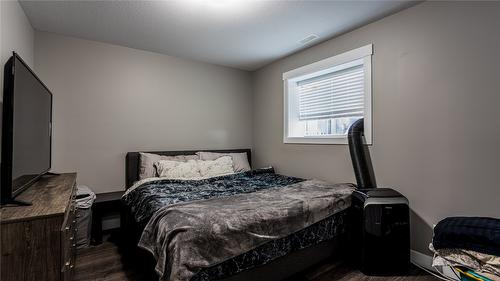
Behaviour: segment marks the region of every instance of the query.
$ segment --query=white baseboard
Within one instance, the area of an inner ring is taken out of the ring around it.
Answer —
[[[411,250],[411,261],[412,263],[417,265],[446,278],[445,280],[455,280],[459,281],[460,280],[457,276],[453,271],[451,267],[447,266],[439,267],[436,268],[432,267],[432,262],[433,258],[431,256],[421,253],[417,251]]]
[[[429,270],[436,272],[436,271],[432,266],[432,257],[430,256],[414,250],[411,250],[411,253],[410,258],[412,263],[422,267]]]

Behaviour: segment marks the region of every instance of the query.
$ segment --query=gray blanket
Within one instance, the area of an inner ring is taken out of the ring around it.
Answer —
[[[139,246],[151,252],[156,259],[157,263],[155,268],[161,280],[184,281],[190,280],[200,269],[212,266],[251,250],[271,240],[285,237],[347,208],[350,204],[350,195],[353,189],[352,185],[346,184],[333,185],[319,180],[309,180],[283,187],[227,197],[181,203],[167,206],[156,212],[146,226],[139,242]]]

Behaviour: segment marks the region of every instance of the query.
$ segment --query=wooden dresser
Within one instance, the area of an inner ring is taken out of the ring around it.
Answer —
[[[76,182],[76,173],[44,176],[16,198],[22,200],[32,202],[32,206],[14,207],[4,207],[0,210],[1,228],[1,252],[0,279],[4,281],[17,280],[15,281],[30,280],[44,281],[71,280],[76,257],[75,237],[76,231],[76,209],[75,204]]]

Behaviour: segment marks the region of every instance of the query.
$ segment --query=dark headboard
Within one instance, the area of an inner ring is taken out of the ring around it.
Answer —
[[[139,178],[139,166],[140,156],[139,152],[127,152],[126,157],[126,189],[132,186]],[[248,160],[251,166],[251,149],[230,149],[226,150],[199,150],[177,151],[144,151],[142,152],[157,154],[166,156],[187,155],[193,155],[200,151],[214,152],[223,153],[247,153]]]

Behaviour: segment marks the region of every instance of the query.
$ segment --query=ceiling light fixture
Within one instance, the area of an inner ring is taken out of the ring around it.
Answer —
[[[241,6],[242,4],[250,2],[250,0],[186,0],[184,1],[188,3],[191,5],[201,7],[201,6],[205,7],[209,7],[220,9],[233,9]]]

